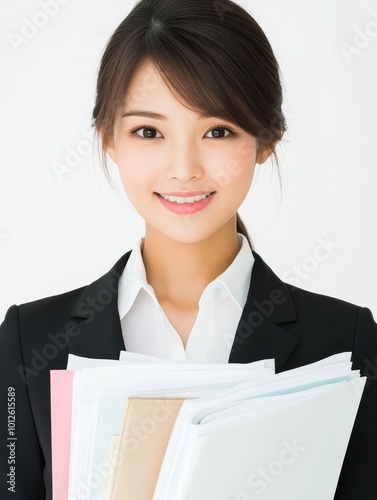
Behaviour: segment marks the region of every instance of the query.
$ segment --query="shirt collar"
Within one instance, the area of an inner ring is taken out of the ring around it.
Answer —
[[[233,261],[223,273],[205,287],[198,304],[230,295],[234,302],[242,309],[245,305],[250,284],[252,269],[255,260],[246,237],[242,234],[238,233],[239,240],[241,244],[241,248]],[[151,285],[147,283],[145,269],[141,252],[141,245],[143,241],[143,237],[139,237],[135,244],[125,267],[119,279],[118,296],[118,309],[121,320],[126,315],[132,306],[139,292],[142,288],[150,295],[156,305],[159,306],[157,298]]]
[[[147,282],[144,264],[141,253],[141,246],[143,241],[143,237],[139,237],[135,243],[129,258],[123,271],[119,279],[118,296],[118,307],[120,319],[122,319],[127,314],[135,300],[141,288],[144,288],[151,296],[155,303],[158,303],[152,286]]]

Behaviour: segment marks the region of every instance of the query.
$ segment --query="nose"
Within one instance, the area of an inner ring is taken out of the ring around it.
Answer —
[[[181,147],[176,149],[176,152],[171,151],[169,155],[166,171],[166,177],[170,179],[176,179],[183,183],[190,181],[192,179],[199,179],[203,177],[204,173],[204,169],[196,154],[192,152],[192,148],[186,147]]]

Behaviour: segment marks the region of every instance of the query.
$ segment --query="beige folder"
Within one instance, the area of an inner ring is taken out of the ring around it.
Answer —
[[[108,485],[107,500],[152,500],[164,456],[176,418],[185,399],[179,398],[129,398],[127,404],[120,436],[115,454],[113,473]]]

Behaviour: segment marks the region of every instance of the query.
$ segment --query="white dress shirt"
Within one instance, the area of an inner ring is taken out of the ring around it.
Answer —
[[[189,336],[185,349],[180,336],[169,321],[158,301],[153,288],[147,281],[141,251],[141,247],[144,238],[138,238],[119,280],[118,299],[118,306],[125,346],[127,351],[178,361],[217,363],[228,363],[230,353],[239,321],[246,301],[251,279],[252,268],[255,260],[245,235],[238,233],[241,248],[233,261],[228,268],[205,288],[198,303],[199,309],[197,317]]]

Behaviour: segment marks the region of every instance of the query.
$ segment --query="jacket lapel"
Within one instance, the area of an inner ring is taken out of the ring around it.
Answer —
[[[119,359],[120,350],[125,350],[118,308],[118,290],[119,278],[129,258],[131,250],[119,259],[110,271],[86,287],[71,312],[71,317],[76,318],[77,325],[72,330],[72,335],[67,331],[68,341],[68,347],[71,354],[85,357],[109,359]]]
[[[299,342],[297,337],[283,328],[278,324],[295,321],[297,317],[296,309],[293,302],[289,288],[271,269],[256,252],[252,251],[255,259],[247,299],[236,332],[229,358],[229,363],[244,363],[266,359],[275,359],[275,366],[276,372],[280,372]]]
[[[296,310],[288,286],[278,278],[257,253],[252,251],[255,259],[246,303],[239,322],[229,358],[229,363],[245,363],[265,359],[274,358],[277,372],[281,370],[298,343],[297,337],[282,328],[279,324],[296,320]],[[120,350],[125,350],[117,302],[119,278],[132,251],[129,251],[118,260],[110,271],[86,287],[73,308],[71,315],[76,321],[67,332],[69,352],[76,355],[93,358],[119,359]]]

